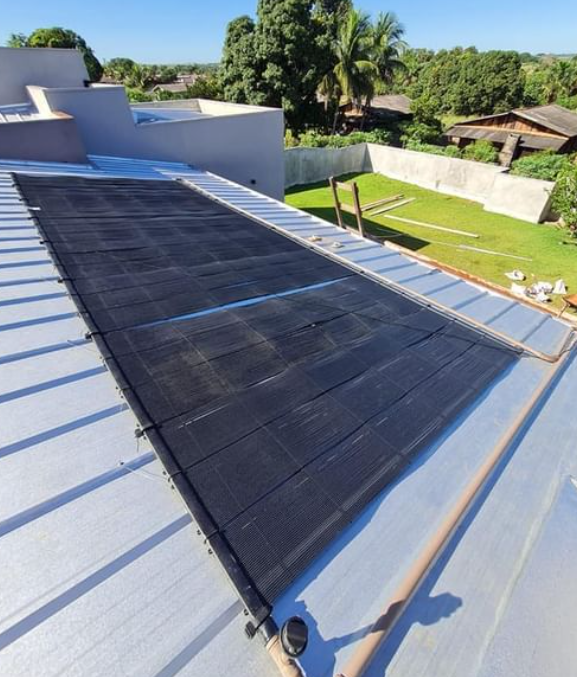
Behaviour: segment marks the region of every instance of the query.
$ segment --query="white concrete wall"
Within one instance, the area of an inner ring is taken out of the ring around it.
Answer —
[[[283,150],[284,120],[282,110],[253,107],[240,107],[240,112],[231,104],[211,106],[201,100],[200,107],[216,112],[215,116],[195,119],[173,120],[136,125],[123,86],[99,86],[88,89],[83,89],[30,90],[34,99],[40,102],[44,97],[49,110],[67,112],[74,117],[88,154],[96,154],[184,162],[215,173],[278,199],[284,199],[284,163]]]
[[[284,200],[285,175],[284,158],[284,120],[282,110],[251,114],[212,117],[193,120],[173,121],[140,125],[138,129],[139,141],[150,159],[162,159],[186,162],[234,181],[279,200]]]
[[[550,194],[554,185],[553,183],[510,175],[501,167],[373,144],[361,144],[341,149],[313,148],[295,148],[285,150],[286,187],[322,181],[330,177],[350,172],[375,172],[391,178],[432,190],[482,203],[486,211],[503,214],[531,222],[538,223],[550,217]]]
[[[0,105],[23,103],[28,101],[26,89],[27,85],[36,85],[44,87],[81,87],[88,76],[82,56],[77,50],[28,48],[12,48],[0,47]]]
[[[0,157],[4,159],[13,159],[29,161],[44,161],[55,162],[84,163],[88,162],[74,119],[68,116],[45,119],[31,119],[26,121],[0,124]]]
[[[395,179],[444,193],[477,201],[484,202],[495,180],[495,176],[503,172],[503,168],[497,166],[385,146],[368,144],[368,163],[370,170]]]
[[[326,179],[331,176],[337,176],[352,172],[371,171],[366,169],[367,161],[367,144],[360,144],[340,149],[330,148],[308,148],[302,147],[286,149],[285,156],[286,187],[318,182]]]
[[[541,222],[551,217],[551,194],[555,184],[551,182],[516,176],[507,173],[503,173],[496,176],[492,187],[484,203],[484,207],[486,211],[502,214],[523,220],[535,222]]]

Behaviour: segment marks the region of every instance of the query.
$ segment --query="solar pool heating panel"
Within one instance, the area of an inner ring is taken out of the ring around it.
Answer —
[[[266,617],[276,598],[362,510],[443,434],[518,357],[515,351],[487,336],[355,272],[176,182],[17,176],[17,180],[28,205],[39,208],[34,213],[48,247],[108,365],[172,479],[257,624]]]

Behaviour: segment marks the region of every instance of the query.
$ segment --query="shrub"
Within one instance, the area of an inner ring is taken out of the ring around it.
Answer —
[[[416,141],[410,141],[405,145],[406,149],[411,150],[449,157],[458,159],[461,158],[461,151],[456,146],[450,145],[446,147],[432,144],[427,144]]]
[[[445,148],[441,146],[433,144],[426,143],[416,140],[412,139],[407,141],[405,148],[409,150],[426,153],[437,155],[445,155]]]
[[[566,168],[572,164],[567,155],[558,154],[551,150],[547,150],[540,152],[531,154],[514,161],[512,165],[511,173],[520,176],[551,181],[555,181],[560,173]]]
[[[126,87],[126,93],[128,98],[130,102],[149,102],[153,101],[153,96],[146,92],[140,88],[136,88]]]
[[[438,124],[434,124],[426,122],[413,121],[401,124],[402,130],[401,141],[406,148],[411,143],[419,143],[435,145],[441,141],[442,137],[442,125],[439,121]]]
[[[573,236],[577,236],[577,166],[570,164],[560,172],[554,189],[552,193],[552,206],[554,211],[561,217],[564,224],[569,228],[570,232]]]
[[[498,159],[498,152],[491,143],[485,140],[478,140],[473,143],[465,147],[463,154],[464,158],[468,160],[472,160],[478,162],[493,164],[497,163]]]
[[[290,148],[298,146],[299,144],[298,138],[293,134],[292,130],[288,129],[285,131],[284,144],[285,148]]]
[[[313,131],[308,131],[302,134],[297,145],[304,147],[327,147],[340,148],[362,143],[372,143],[386,145],[390,142],[391,136],[386,130],[377,130],[370,132],[354,132],[346,136],[334,135],[322,135]],[[285,146],[287,137],[285,134]]]
[[[449,145],[444,149],[445,151],[445,155],[448,157],[460,159],[462,158],[462,152],[457,146],[453,145]]]

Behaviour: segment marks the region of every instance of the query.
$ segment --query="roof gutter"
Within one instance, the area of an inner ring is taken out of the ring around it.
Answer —
[[[361,677],[365,672],[388,637],[428,573],[444,551],[455,531],[465,518],[496,471],[501,462],[522,434],[527,423],[544,402],[546,397],[562,373],[572,355],[572,351],[568,350],[551,369],[497,445],[478,470],[456,502],[447,514],[436,532],[418,555],[404,578],[383,609],[381,614],[372,627],[371,631],[361,642],[357,650],[338,677]]]

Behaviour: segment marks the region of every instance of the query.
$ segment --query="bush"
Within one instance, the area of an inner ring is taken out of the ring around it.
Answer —
[[[126,87],[126,93],[128,98],[130,102],[153,102],[153,96],[149,94],[140,88],[136,88]]]
[[[405,147],[406,149],[420,152],[460,159],[461,157],[461,151],[456,146],[452,145],[446,146],[447,147],[432,144],[428,144],[417,141],[409,141]]]
[[[293,134],[292,130],[288,129],[285,131],[284,144],[285,148],[290,148],[295,147],[299,145],[299,141],[297,137]]]
[[[577,236],[577,166],[570,164],[559,173],[556,185],[552,193],[552,206],[554,211],[561,217],[564,224],[569,228],[570,232],[573,236]]]
[[[520,176],[551,181],[555,181],[561,172],[566,168],[571,165],[571,161],[567,155],[558,154],[551,150],[547,150],[540,152],[531,154],[514,161],[512,165],[511,173]]]
[[[483,163],[496,164],[498,160],[498,152],[490,142],[483,140],[478,140],[473,143],[465,147],[463,154],[465,159]]]
[[[385,130],[375,130],[371,132],[354,132],[345,136],[333,135],[322,135],[317,132],[311,131],[305,132],[297,142],[292,133],[285,135],[285,147],[292,147],[287,144],[287,138],[292,146],[299,145],[302,147],[325,147],[340,148],[362,143],[373,143],[383,145],[390,143],[391,137],[390,133]]]
[[[453,145],[449,145],[444,149],[445,151],[445,155],[452,158],[461,159],[462,157],[462,152],[457,146]]]
[[[442,123],[434,124],[426,122],[413,121],[401,124],[402,130],[401,141],[405,147],[412,143],[419,143],[432,145],[436,145],[442,140]]]

